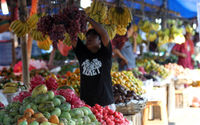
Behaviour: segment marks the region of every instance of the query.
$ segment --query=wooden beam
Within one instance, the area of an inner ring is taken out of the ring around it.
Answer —
[[[30,87],[29,82],[30,84],[29,68],[28,58],[27,51],[27,37],[25,36],[23,37],[21,37],[21,44],[22,56],[22,60],[23,66],[22,64],[23,72],[23,82],[28,89]],[[26,0],[20,0],[18,1],[19,3],[19,10],[20,20],[23,22],[25,22],[27,18],[27,10],[26,6],[27,8]]]

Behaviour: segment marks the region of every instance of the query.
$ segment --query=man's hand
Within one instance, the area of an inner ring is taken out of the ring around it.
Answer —
[[[122,61],[119,63],[123,66],[128,64],[128,63],[127,59],[123,58],[122,57]]]
[[[188,57],[187,56],[187,55],[183,53],[182,52],[180,56],[184,58]]]

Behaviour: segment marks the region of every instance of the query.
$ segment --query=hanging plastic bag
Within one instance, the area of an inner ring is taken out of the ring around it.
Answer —
[[[67,56],[69,51],[72,49],[72,46],[69,46],[65,44],[61,41],[60,40],[58,44],[57,44],[59,52],[64,56]]]

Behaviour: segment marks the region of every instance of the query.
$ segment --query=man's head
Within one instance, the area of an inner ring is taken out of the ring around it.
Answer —
[[[101,44],[101,38],[99,34],[93,29],[92,29],[88,30],[88,32],[86,34],[86,47],[92,52],[97,52],[98,50],[99,48],[100,50]]]

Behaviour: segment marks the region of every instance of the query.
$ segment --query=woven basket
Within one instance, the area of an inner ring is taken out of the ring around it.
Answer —
[[[122,104],[116,105],[116,111],[123,113],[125,115],[134,115],[139,112],[143,109],[145,108],[146,104],[146,100],[136,101],[138,100],[133,100],[131,101],[126,104]]]

